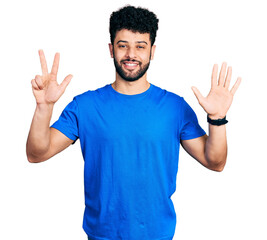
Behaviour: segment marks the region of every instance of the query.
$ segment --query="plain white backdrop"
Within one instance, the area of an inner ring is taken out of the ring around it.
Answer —
[[[229,121],[227,128],[229,151],[227,164],[223,172],[218,173],[207,170],[181,150],[176,193],[172,196],[177,214],[177,225],[174,240],[203,239],[207,240],[244,239],[267,240],[267,197],[266,193],[267,177],[266,137],[267,131],[266,123],[267,39],[266,30],[267,22],[266,5],[265,1],[217,0],[158,1],[147,0],[125,1],[121,0],[89,1],[84,0],[68,1],[13,0],[0,2],[0,79],[1,120],[0,199],[0,239],[5,240],[25,239],[30,240],[86,240],[86,236],[82,229],[82,221],[84,206],[83,183],[83,162],[79,142],[48,161],[40,164],[31,164],[26,161],[25,145],[35,105],[30,82],[35,75],[41,73],[37,49],[43,49],[50,68],[56,51],[61,53],[59,73],[59,83],[68,74],[73,74],[73,78],[65,93],[55,106],[52,122],[56,120],[63,109],[77,94],[103,86],[114,81],[115,77],[113,62],[109,55],[108,48],[109,39],[108,26],[110,13],[129,3],[148,8],[156,13],[160,20],[156,44],[156,53],[148,74],[148,80],[152,83],[184,97],[196,112],[201,126],[207,131],[206,115],[198,103],[190,87],[197,86],[204,95],[209,91],[212,66],[215,62],[220,65],[224,61],[233,67],[233,82],[240,75],[243,79],[227,117]]]

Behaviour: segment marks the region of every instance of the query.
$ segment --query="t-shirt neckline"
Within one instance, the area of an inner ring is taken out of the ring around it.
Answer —
[[[111,91],[115,94],[120,97],[127,98],[132,98],[132,99],[141,97],[146,95],[152,90],[153,86],[154,85],[150,83],[150,84],[149,88],[145,91],[141,93],[137,94],[130,95],[121,93],[117,91],[113,88],[111,84],[108,84],[108,87],[110,90]]]

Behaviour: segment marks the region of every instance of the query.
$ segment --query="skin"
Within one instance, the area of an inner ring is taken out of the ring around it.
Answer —
[[[217,80],[218,70],[218,66],[216,63],[213,68],[211,80],[211,88],[209,94],[205,98],[196,87],[192,87],[193,92],[197,98],[199,103],[211,119],[221,119],[225,117],[232,103],[234,95],[238,88],[241,82],[241,78],[239,77],[230,91],[229,88],[230,83],[232,74],[232,68],[229,66],[227,70],[227,64],[224,62],[222,65],[218,79]],[[216,126],[209,124],[209,136],[206,135],[202,137],[190,140],[181,141],[182,145],[187,152],[204,166],[211,170],[218,171],[222,171],[226,163],[227,155],[227,146],[226,129],[226,125]]]
[[[27,155],[29,162],[40,162],[45,161],[66,148],[74,142],[57,130],[49,127],[54,105],[64,92],[73,75],[68,75],[61,84],[57,84],[57,76],[59,61],[59,53],[55,55],[54,62],[50,74],[48,71],[44,54],[41,49],[39,53],[42,70],[42,76],[37,75],[32,81],[32,87],[36,102],[36,107],[26,146]],[[124,29],[117,32],[113,45],[109,43],[109,49],[111,57],[116,59],[127,76],[134,76],[142,66],[146,65],[151,60],[153,60],[156,46],[151,44],[149,34],[134,33],[134,32]],[[202,165],[211,170],[218,171],[222,171],[226,163],[227,153],[226,125],[214,126],[209,124],[209,136],[205,135],[201,137],[190,140],[182,140],[181,144],[186,151]],[[218,64],[214,65],[212,73],[211,89],[207,97],[203,97],[196,87],[191,87],[200,104],[211,119],[219,119],[225,116],[233,101],[233,97],[241,81],[239,77],[231,90],[229,88],[232,72],[232,68],[223,63],[218,78]],[[112,83],[112,87],[118,92],[129,95],[142,93],[150,87],[150,83],[147,80],[147,73],[135,81],[125,81],[116,71],[116,80]]]
[[[36,107],[32,122],[27,141],[26,148],[27,157],[29,162],[36,163],[44,161],[50,158],[61,151],[68,147],[73,141],[68,138],[63,134],[57,130],[49,127],[54,105],[64,92],[72,77],[72,75],[68,75],[60,85],[57,81],[57,76],[59,64],[59,53],[56,53],[55,56],[51,72],[49,74],[48,70],[45,57],[43,51],[39,49],[39,54],[42,71],[42,75],[36,75],[34,79],[31,81],[33,93],[36,100]]]
[[[112,58],[116,57],[116,58],[119,63],[124,60],[129,59],[139,61],[144,65],[148,63],[149,61],[154,59],[154,55],[156,46],[155,45],[151,46],[150,36],[148,33],[142,34],[138,33],[134,33],[131,31],[124,29],[117,32],[116,36],[114,40],[114,47],[110,42],[109,46],[110,54]],[[121,93],[130,95],[135,94],[141,93],[145,91],[150,87],[150,83],[147,80],[147,72],[139,79],[132,82],[126,81],[120,77],[120,76],[116,71],[116,79],[112,86],[115,90]],[[130,74],[134,75],[140,68],[140,66],[133,67],[128,67],[123,64],[121,64],[124,71]]]

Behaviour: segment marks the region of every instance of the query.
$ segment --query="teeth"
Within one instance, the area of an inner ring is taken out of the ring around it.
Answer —
[[[126,63],[127,66],[136,66],[137,64]]]

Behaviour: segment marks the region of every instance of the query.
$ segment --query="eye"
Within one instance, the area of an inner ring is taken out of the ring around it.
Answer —
[[[126,48],[126,45],[119,45],[119,48]]]
[[[138,49],[144,49],[144,46],[137,46]]]

